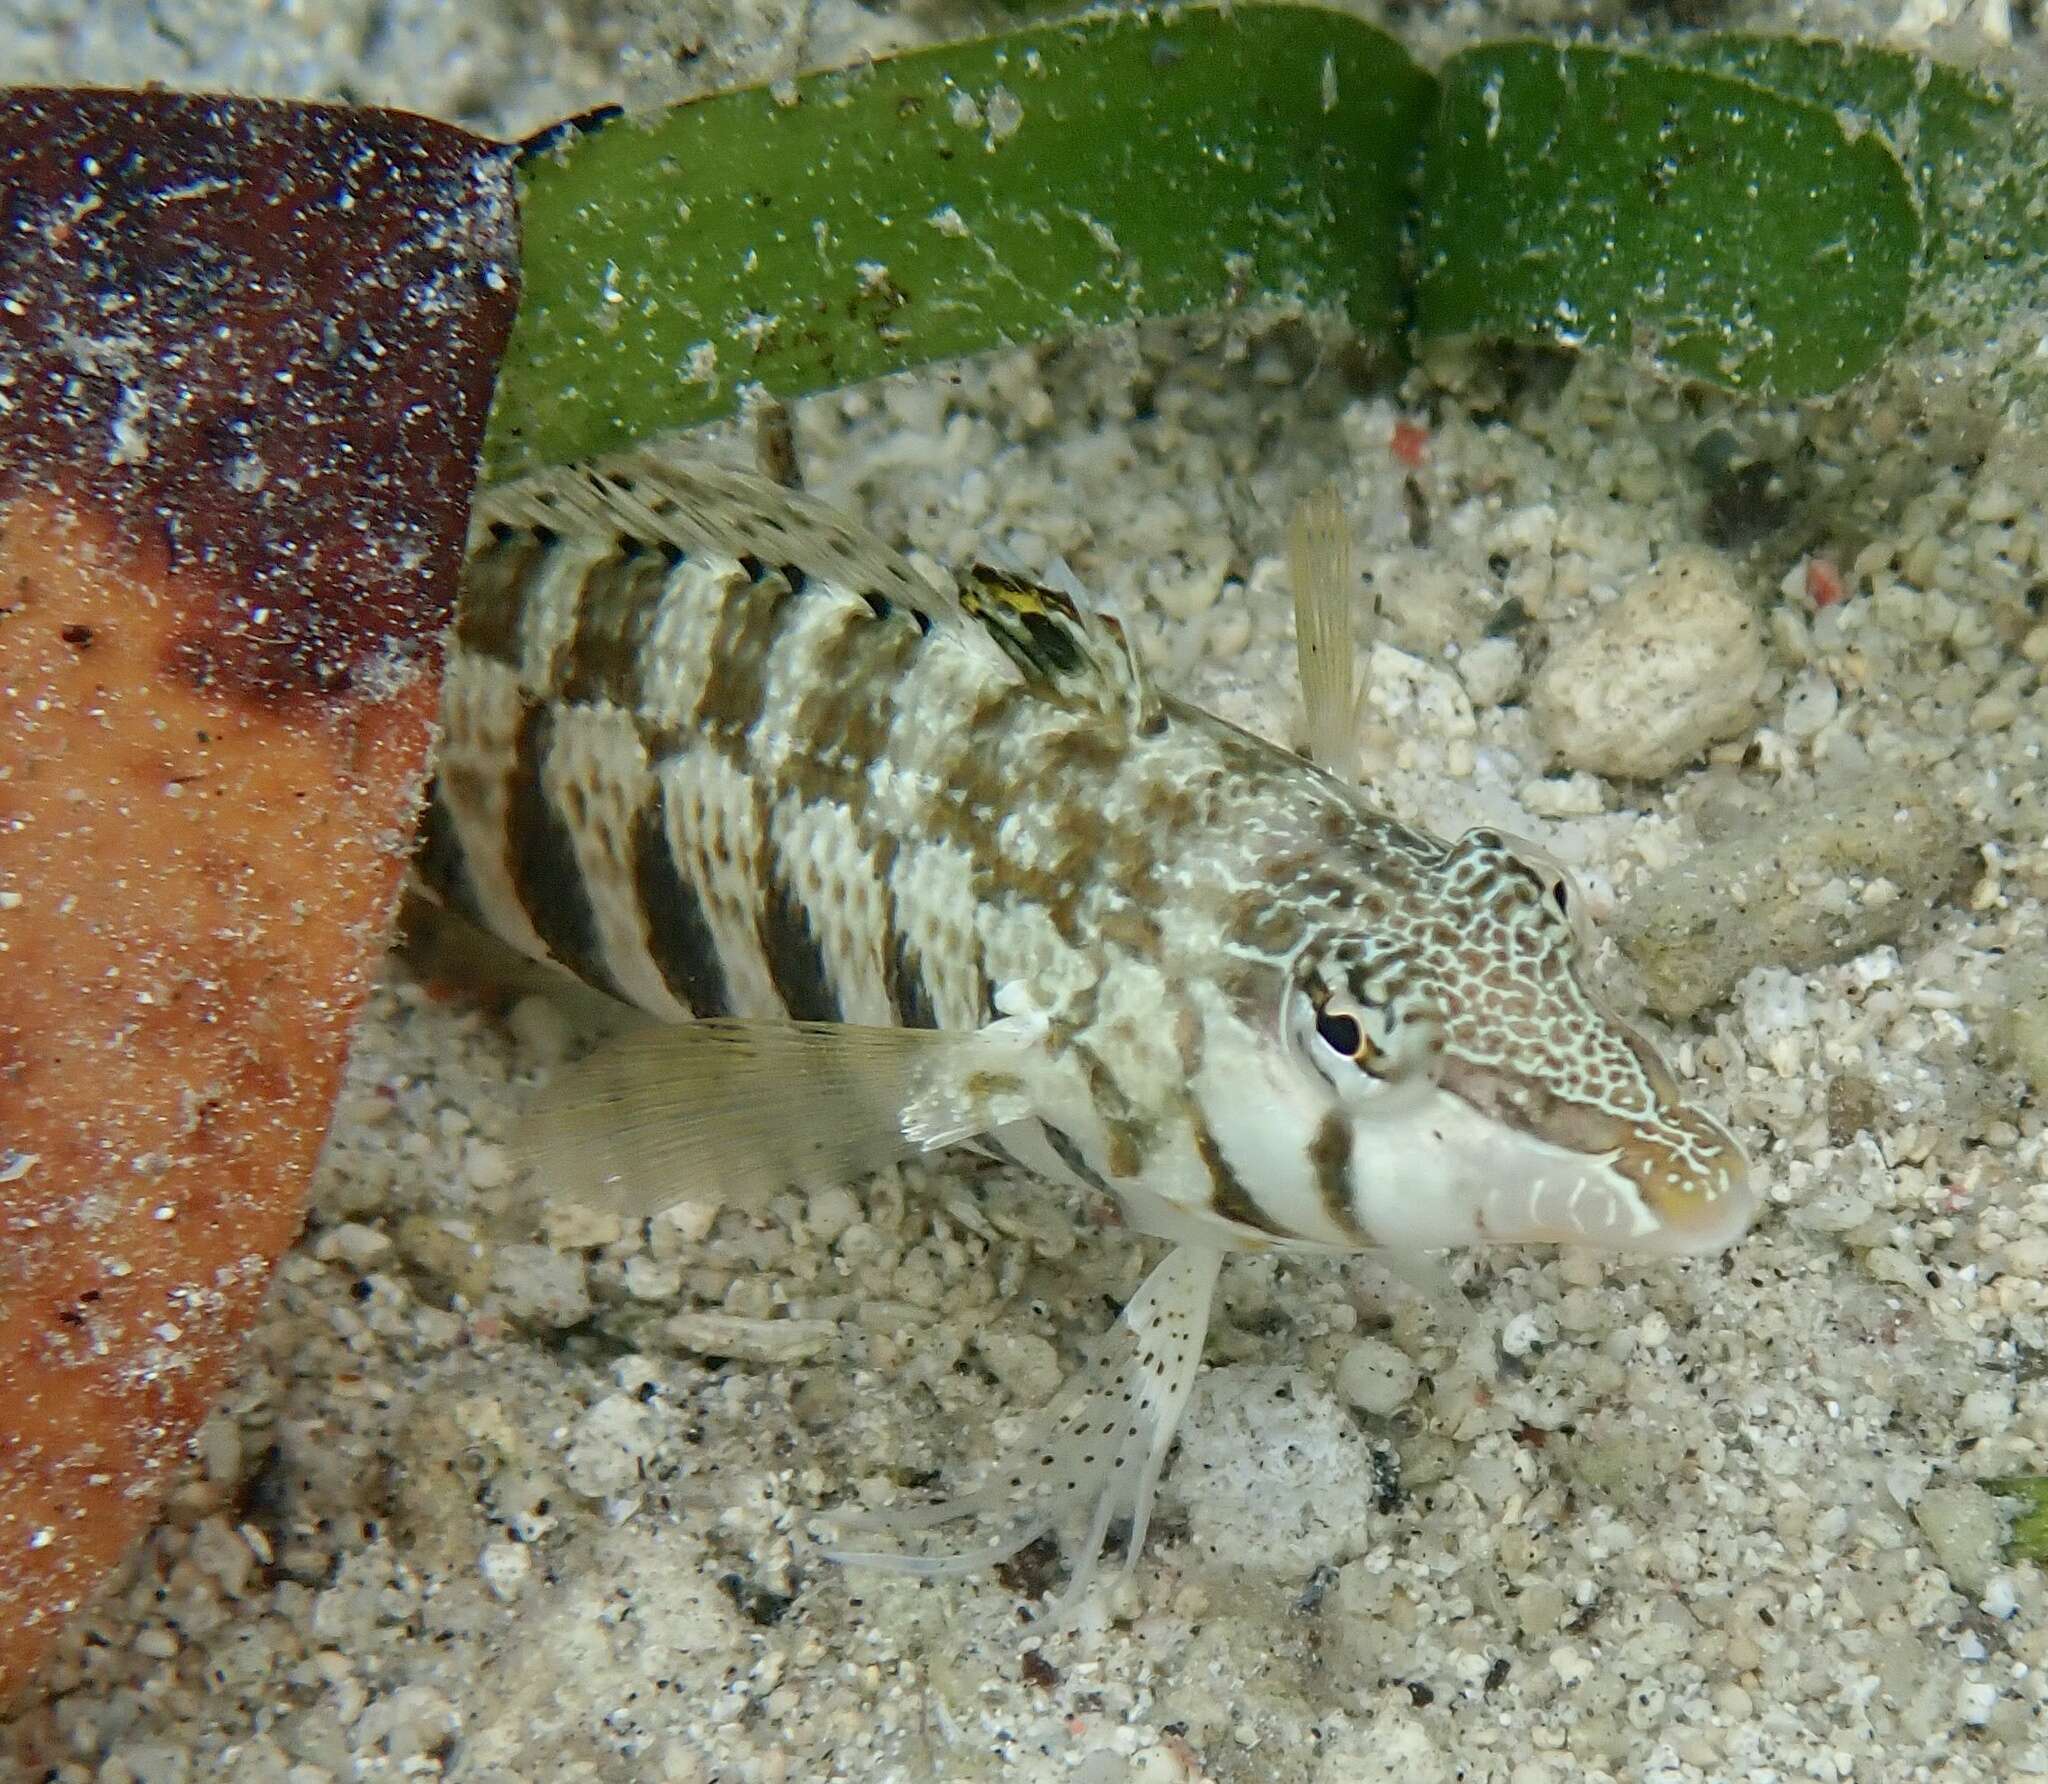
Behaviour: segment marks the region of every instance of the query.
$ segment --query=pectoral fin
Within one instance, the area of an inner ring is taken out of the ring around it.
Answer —
[[[514,1141],[535,1174],[539,1192],[638,1217],[684,1199],[757,1207],[787,1188],[825,1186],[860,1177],[909,1154],[954,1144],[1030,1112],[1021,1081],[1015,1025],[1006,1022],[972,1033],[831,1024],[717,1020],[645,1029],[610,1043],[561,1073],[537,1096]]]

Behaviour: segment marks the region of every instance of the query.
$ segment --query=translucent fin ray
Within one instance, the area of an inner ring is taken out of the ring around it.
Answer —
[[[672,548],[711,560],[750,556],[773,568],[798,567],[806,575],[858,593],[870,593],[940,621],[965,642],[976,642],[979,629],[967,624],[951,591],[932,585],[883,540],[826,503],[756,473],[646,447],[535,474],[483,491],[472,512],[470,549],[477,551],[495,527],[543,528],[569,535]]]
[[[1288,553],[1294,603],[1299,672],[1306,711],[1310,759],[1342,779],[1356,781],[1358,768],[1352,608],[1355,572],[1349,528],[1337,488],[1327,485],[1298,504],[1288,528]]]
[[[1087,1519],[1081,1546],[1070,1551],[1071,1577],[1049,1614],[1053,1622],[1066,1622],[1092,1585],[1110,1525],[1120,1515],[1131,1519],[1123,1566],[1128,1571],[1143,1547],[1160,1477],[1199,1368],[1221,1252],[1185,1244],[1171,1252],[1149,1275],[1083,1367],[1039,1414],[1024,1438],[998,1461],[983,1486],[937,1504],[826,1514],[824,1520],[853,1535],[874,1535],[917,1546],[876,1549],[826,1548],[829,1559],[935,1578],[961,1577],[1007,1558],[1050,1529]],[[932,1542],[930,1534],[953,1524],[969,1524],[983,1541]]]
[[[638,1217],[685,1198],[756,1207],[787,1188],[825,1186],[865,1175],[911,1153],[959,1142],[1029,1111],[992,1032],[969,1033],[817,1023],[715,1020],[641,1030],[606,1045],[558,1074],[538,1096],[515,1134],[515,1147],[533,1168],[540,1192]]]

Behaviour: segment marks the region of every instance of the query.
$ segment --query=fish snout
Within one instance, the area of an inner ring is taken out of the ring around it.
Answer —
[[[1615,1154],[1614,1168],[1633,1184],[1645,1209],[1656,1219],[1658,1229],[1650,1242],[1653,1249],[1678,1255],[1717,1252],[1738,1241],[1753,1221],[1759,1200],[1750,1165],[1736,1138],[1704,1112],[1690,1104],[1677,1104],[1659,1111],[1653,1119],[1631,1123]]]

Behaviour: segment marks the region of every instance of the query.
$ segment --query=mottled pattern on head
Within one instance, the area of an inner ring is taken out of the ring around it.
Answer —
[[[1380,1031],[1359,1069],[1392,1078],[1434,1053],[1438,1081],[1507,1126],[1588,1154],[1610,1153],[1658,1218],[1680,1224],[1707,1219],[1724,1186],[1741,1171],[1740,1154],[1726,1134],[1686,1103],[1667,1067],[1647,1042],[1606,1009],[1581,977],[1582,938],[1568,878],[1492,830],[1478,829],[1437,852],[1421,883],[1388,900],[1383,885],[1360,889],[1356,911],[1368,927],[1309,949],[1301,976],[1312,997],[1341,990]]]

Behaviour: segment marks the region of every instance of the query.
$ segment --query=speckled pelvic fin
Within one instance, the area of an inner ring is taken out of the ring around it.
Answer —
[[[1161,1472],[1198,1371],[1221,1253],[1206,1247],[1175,1248],[1146,1279],[1083,1369],[1067,1382],[1020,1442],[997,1460],[982,1488],[930,1506],[827,1514],[826,1521],[852,1534],[870,1533],[914,1540],[945,1525],[963,1522],[988,1533],[984,1544],[969,1548],[949,1542],[942,1551],[826,1549],[828,1557],[933,1577],[951,1577],[983,1569],[1010,1556],[1047,1531],[1086,1518],[1085,1535],[1069,1552],[1073,1572],[1050,1618],[1061,1622],[1087,1593],[1110,1525],[1118,1517],[1130,1518],[1124,1565],[1128,1569],[1142,1549]]]

